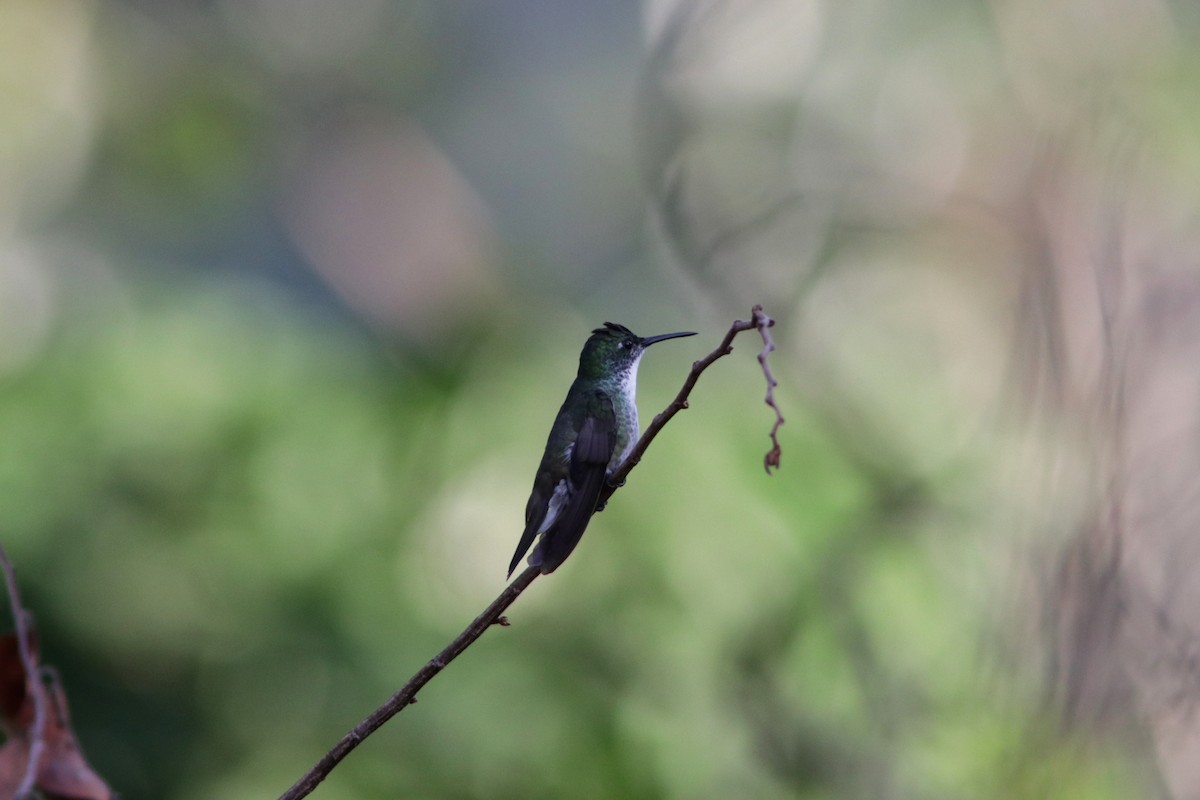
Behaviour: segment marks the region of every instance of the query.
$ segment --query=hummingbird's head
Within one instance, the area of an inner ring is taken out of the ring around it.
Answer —
[[[605,322],[603,327],[595,329],[581,352],[579,373],[580,377],[597,378],[626,373],[636,368],[645,348],[657,342],[673,338],[695,335],[695,332],[679,332],[641,338],[622,325]]]

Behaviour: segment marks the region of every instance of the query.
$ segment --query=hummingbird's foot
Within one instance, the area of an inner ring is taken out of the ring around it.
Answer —
[[[606,484],[609,489],[613,491],[622,487],[625,483],[625,478],[615,483],[610,479],[606,479]],[[603,511],[607,504],[607,498],[600,501],[595,509],[595,513]]]

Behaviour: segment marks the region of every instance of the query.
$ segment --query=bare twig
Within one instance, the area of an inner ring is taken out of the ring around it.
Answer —
[[[757,357],[763,371],[767,386],[764,402],[775,411],[776,419],[769,434],[773,446],[764,457],[764,468],[769,476],[772,470],[780,467],[782,451],[777,436],[779,428],[784,424],[785,420],[775,400],[774,391],[778,384],[768,362],[768,355],[776,349],[768,328],[773,327],[774,321],[763,313],[761,306],[755,306],[753,317],[763,341],[763,348]]]
[[[419,690],[494,624],[504,625],[502,614],[531,583],[541,574],[540,567],[530,566],[525,569],[458,637],[426,664],[398,691],[374,712],[351,730],[298,781],[281,796],[279,800],[296,800],[307,796],[351,750],[406,706],[416,702],[416,695]]]
[[[26,678],[26,692],[32,703],[34,718],[25,772],[14,796],[19,799],[32,796],[37,778],[44,745],[44,736],[46,721],[46,693],[41,680],[39,668],[31,643],[29,623],[29,614],[22,605],[13,567],[4,550],[0,545],[0,566],[3,570],[14,621],[18,648]]]
[[[454,641],[428,662],[398,691],[373,713],[353,728],[278,800],[298,800],[309,795],[343,758],[367,737],[408,705],[416,702],[416,693],[493,625],[508,626],[509,622],[502,614],[541,573],[539,566],[530,566],[525,569]],[[755,306],[750,321],[735,321],[718,347],[703,359],[695,362],[678,394],[663,412],[656,416],[637,442],[630,455],[614,473],[600,494],[599,506],[603,506],[641,459],[652,440],[674,415],[688,406],[687,398],[704,370],[718,359],[732,352],[732,341],[738,333],[758,328],[764,340],[764,348],[758,357],[768,381],[767,403],[776,410],[777,420],[771,434],[774,447],[766,458],[769,465],[779,466],[779,446],[774,435],[784,420],[774,402],[773,391],[776,383],[766,362],[766,356],[774,347],[767,330],[775,321],[764,314],[761,306]]]

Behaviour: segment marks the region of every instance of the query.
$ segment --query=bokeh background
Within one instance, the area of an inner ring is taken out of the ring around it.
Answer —
[[[317,798],[1200,798],[1200,537],[1200,281],[1199,7],[1189,0],[769,0],[490,2],[457,0],[0,0],[0,532],[41,630],[44,660],[60,668],[81,743],[96,769],[126,798],[274,798],[499,593],[543,442],[589,329],[609,318],[645,335],[689,328],[702,334],[650,351],[639,384],[644,418],[665,405],[692,363],[757,302],[776,318],[784,469],[770,478],[760,468],[771,418],[749,336],[711,370],[564,568],[521,596],[507,629],[490,632],[332,774]]]

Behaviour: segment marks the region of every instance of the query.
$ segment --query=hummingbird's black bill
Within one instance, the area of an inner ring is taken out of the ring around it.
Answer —
[[[640,343],[642,347],[646,347],[657,342],[663,341],[668,339],[684,337],[696,335],[696,332],[676,332],[641,338]]]

